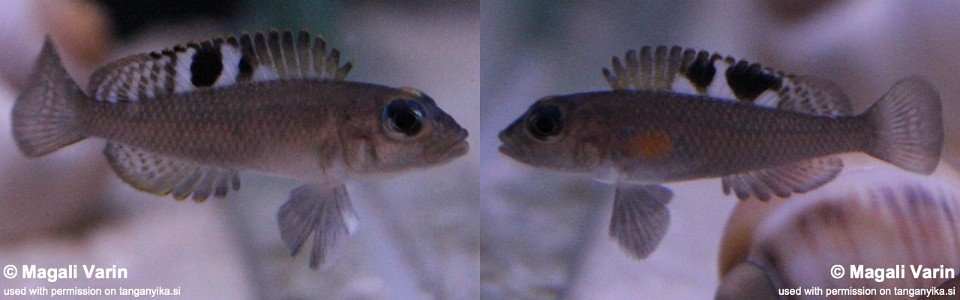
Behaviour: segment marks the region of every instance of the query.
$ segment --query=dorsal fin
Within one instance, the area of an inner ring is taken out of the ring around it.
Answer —
[[[239,37],[229,36],[225,39],[218,37],[212,39],[180,45],[157,52],[130,56],[111,63],[98,70],[91,78],[89,90],[97,100],[110,102],[135,101],[211,87],[219,87],[238,84],[286,79],[311,78],[339,81],[344,79],[351,67],[350,63],[339,65],[339,51],[335,49],[327,51],[325,40],[319,36],[314,37],[306,31],[301,31],[295,37],[293,32],[273,30],[266,34],[258,32],[253,34],[243,33]]]
[[[826,80],[809,76],[788,76],[789,84],[784,88],[788,90],[781,91],[777,108],[813,114],[838,116],[843,115],[853,115],[853,110],[852,103],[842,90],[835,84]]]
[[[662,91],[705,96],[723,100],[736,101],[764,107],[783,109],[818,115],[849,115],[852,111],[850,101],[843,92],[829,81],[808,76],[797,76],[763,67],[757,64],[701,50],[685,49],[678,46],[669,47],[663,46],[656,47],[646,46],[637,51],[631,50],[625,53],[622,63],[619,57],[612,58],[612,70],[604,67],[603,74],[610,86],[615,90],[639,90]]]

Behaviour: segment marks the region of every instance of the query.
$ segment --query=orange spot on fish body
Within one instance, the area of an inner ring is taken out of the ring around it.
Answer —
[[[671,154],[674,148],[674,141],[671,136],[664,132],[660,131],[647,131],[638,133],[628,140],[625,146],[625,154],[630,157],[634,157],[648,159],[652,159],[663,158]]]

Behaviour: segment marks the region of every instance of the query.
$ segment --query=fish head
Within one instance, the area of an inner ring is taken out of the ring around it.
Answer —
[[[437,106],[436,102],[426,94],[411,88],[394,89],[385,96],[379,96],[362,112],[363,116],[351,119],[359,122],[350,126],[352,133],[343,137],[346,160],[354,172],[363,174],[378,173],[389,173],[444,164],[467,153],[469,148],[466,138],[469,132],[460,126],[451,116]]]
[[[598,124],[590,117],[589,106],[581,101],[565,96],[541,98],[498,135],[502,143],[498,151],[517,161],[532,166],[546,169],[578,173],[596,173],[602,171],[603,157],[602,147],[604,138],[602,130],[594,130]]]

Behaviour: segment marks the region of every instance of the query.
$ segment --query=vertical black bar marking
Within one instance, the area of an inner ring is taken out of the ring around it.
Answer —
[[[695,58],[686,69],[686,76],[702,94],[704,93],[710,85],[716,73],[716,68],[714,65],[714,60],[712,60],[709,53],[705,51],[700,51]],[[692,50],[690,55],[693,55]]]
[[[732,65],[726,70],[727,83],[738,99],[750,102],[754,101],[760,94],[767,90],[778,90],[782,85],[782,78],[772,73],[765,72],[759,64],[750,64],[742,60]]]
[[[197,87],[207,87],[211,86],[216,82],[223,70],[222,54],[219,46],[209,41],[206,41],[195,47],[196,52],[193,56],[190,68],[191,74],[191,83]]]
[[[238,67],[238,72],[236,80],[238,82],[245,82],[252,81],[253,71],[255,67],[257,58],[253,46],[252,40],[248,34],[244,34],[240,37],[239,46],[242,55],[237,67]]]

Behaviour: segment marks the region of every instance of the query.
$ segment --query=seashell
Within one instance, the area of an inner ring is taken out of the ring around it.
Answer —
[[[877,298],[886,289],[928,289],[939,286],[955,293],[960,269],[960,179],[947,164],[941,164],[938,171],[930,176],[918,175],[883,166],[855,168],[846,171],[834,182],[820,189],[763,207],[758,201],[745,201],[736,208],[725,231],[720,260],[721,282],[716,295],[717,299],[777,299],[792,289],[810,298],[822,298],[827,288],[836,291],[875,293]],[[821,287],[819,296],[803,289]]]

